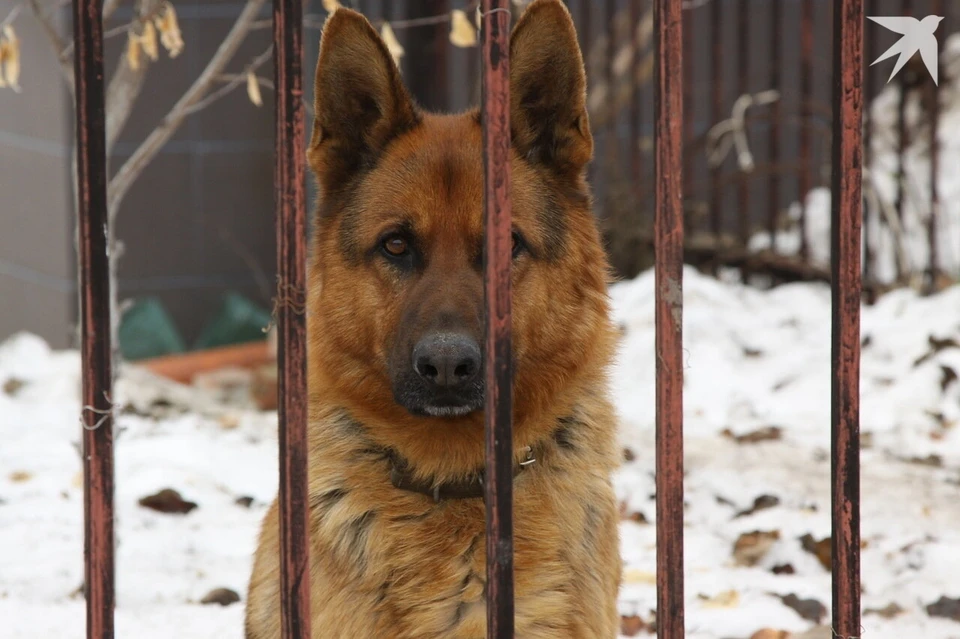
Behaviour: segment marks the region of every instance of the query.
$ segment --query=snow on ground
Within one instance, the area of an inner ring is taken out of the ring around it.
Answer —
[[[930,156],[930,114],[918,91],[908,92],[905,108],[905,123],[908,134],[903,169],[905,192],[902,223],[898,220],[895,207],[898,191],[899,158],[898,111],[900,84],[895,81],[887,84],[870,106],[872,117],[871,154],[864,175],[864,192],[869,204],[863,239],[869,245],[875,260],[875,270],[870,274],[879,282],[888,284],[896,281],[899,262],[904,273],[922,274],[929,263],[929,218],[931,213]],[[960,278],[960,175],[956,168],[960,163],[960,35],[953,35],[944,42],[940,59],[941,109],[937,136],[939,148],[938,181],[937,255],[939,268],[955,280]],[[813,263],[829,267],[831,196],[830,188],[815,188],[805,196],[806,235]],[[777,253],[796,254],[800,251],[800,206],[797,202],[787,211],[791,226],[775,236]],[[750,248],[758,250],[770,247],[769,233],[760,232],[751,239]]]
[[[817,541],[829,535],[830,295],[824,285],[791,285],[765,291],[720,282],[685,271],[686,554],[687,622],[690,639],[746,638],[763,626],[799,632],[813,626],[775,596],[792,595],[830,605],[830,575],[798,540],[808,533]],[[241,637],[242,606],[200,605],[199,600],[212,589],[226,586],[244,595],[259,522],[276,489],[275,415],[240,410],[220,415],[178,411],[176,401],[158,401],[135,380],[125,376],[118,389],[118,403],[138,406],[121,412],[117,445],[118,636],[142,639]],[[867,445],[862,456],[864,607],[872,610],[896,604],[905,611],[891,620],[877,614],[864,615],[864,638],[960,638],[960,622],[931,618],[925,607],[943,596],[960,598],[960,508],[955,504],[960,476],[960,383],[950,373],[960,372],[960,285],[925,299],[907,291],[891,293],[863,311],[862,427]],[[52,352],[40,339],[24,333],[0,345],[0,581],[0,617],[4,639],[82,638],[83,603],[76,591],[82,580],[82,493],[78,452],[79,358],[76,352]],[[626,332],[612,382],[622,422],[622,441],[634,456],[617,474],[616,485],[627,514],[651,523],[622,523],[622,549],[626,570],[619,608],[648,622],[655,603],[654,490],[654,297],[652,272],[613,288],[616,316]],[[753,531],[780,534],[754,567],[735,567],[732,549],[740,534]],[[169,486],[200,506],[186,515],[161,514],[138,506],[138,499]],[[779,426],[781,439],[739,444],[734,437]],[[761,495],[776,497],[778,505],[736,518]],[[790,565],[794,574],[774,574],[771,569]],[[250,508],[235,503],[244,496],[254,498]],[[944,347],[934,353],[931,337]]]

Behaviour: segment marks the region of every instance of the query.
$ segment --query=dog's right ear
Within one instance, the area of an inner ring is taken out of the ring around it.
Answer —
[[[339,8],[327,20],[323,29],[315,81],[315,117],[310,145],[306,156],[324,192],[343,187],[364,168],[371,166],[389,141],[398,134],[415,126],[421,120],[417,108],[403,85],[399,71],[385,43],[363,15],[345,8]]]

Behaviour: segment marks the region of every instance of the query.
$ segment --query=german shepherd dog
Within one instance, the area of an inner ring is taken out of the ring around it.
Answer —
[[[309,526],[313,638],[482,639],[486,631],[485,581],[484,430],[482,199],[484,188],[480,111],[445,116],[424,112],[413,102],[383,41],[363,15],[341,7],[324,24],[315,82],[315,119],[307,155],[320,191],[308,274]],[[571,17],[560,0],[534,0],[519,19],[511,35],[513,266],[515,625],[518,639],[614,638],[618,632],[617,594],[621,576],[617,505],[610,478],[617,463],[614,411],[607,395],[607,367],[617,340],[609,316],[608,269],[584,173],[594,149],[587,116],[584,66]],[[245,623],[246,639],[280,639],[278,510],[275,502],[265,516],[249,589]]]

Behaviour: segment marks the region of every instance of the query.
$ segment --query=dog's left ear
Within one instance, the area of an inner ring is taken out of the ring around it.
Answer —
[[[518,152],[530,162],[543,165],[561,174],[580,174],[592,157],[593,145],[586,107],[586,76],[574,24],[568,10],[560,0],[535,0],[525,11],[514,28],[510,42],[511,123],[513,143]]]

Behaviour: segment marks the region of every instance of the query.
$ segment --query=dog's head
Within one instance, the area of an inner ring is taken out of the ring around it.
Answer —
[[[480,111],[438,116],[421,111],[409,95],[389,51],[373,27],[360,14],[341,8],[329,18],[324,28],[316,77],[315,120],[307,157],[320,189],[311,267],[311,372],[323,375],[328,390],[393,423],[415,419],[432,423],[476,420],[483,405],[483,177]],[[559,0],[535,0],[517,23],[511,38],[512,209],[513,219],[513,329],[516,418],[546,409],[560,391],[589,374],[600,374],[610,350],[606,292],[607,263],[592,214],[584,172],[593,148],[586,110],[586,81],[571,16]]]

